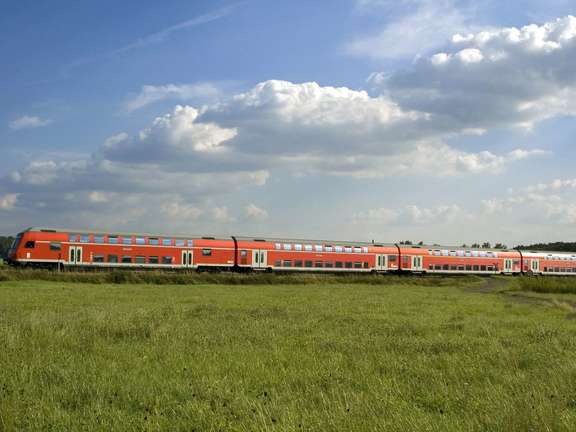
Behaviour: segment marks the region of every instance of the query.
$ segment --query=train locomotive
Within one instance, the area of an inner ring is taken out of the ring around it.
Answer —
[[[315,240],[242,237],[236,236],[222,237],[167,235],[144,233],[121,233],[43,228],[29,228],[18,234],[8,252],[8,263],[15,266],[23,266],[64,269],[98,268],[143,269],[208,270],[299,272],[413,273],[418,274],[496,274],[515,275],[520,274],[576,276],[576,254],[516,250],[479,249],[463,247],[457,247]]]

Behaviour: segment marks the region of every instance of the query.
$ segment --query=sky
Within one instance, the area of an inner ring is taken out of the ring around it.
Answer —
[[[576,240],[576,119],[576,6],[572,0],[338,0],[315,1],[245,0],[88,1],[6,0],[0,7],[0,155],[0,234],[14,234],[30,226],[211,235],[243,235],[390,242],[405,240],[457,244],[491,241],[511,245]]]

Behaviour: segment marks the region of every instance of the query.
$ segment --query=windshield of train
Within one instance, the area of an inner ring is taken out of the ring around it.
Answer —
[[[21,233],[19,234],[18,234],[12,243],[8,251],[8,256],[15,252],[19,244],[22,237],[22,233]]]

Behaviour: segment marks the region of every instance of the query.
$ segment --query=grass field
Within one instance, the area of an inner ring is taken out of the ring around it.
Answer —
[[[576,430],[576,324],[564,310],[516,300],[484,289],[474,279],[414,283],[389,278],[385,284],[316,282],[307,284],[251,285],[204,284],[186,285],[123,284],[12,280],[0,282],[0,430],[57,430],[308,431],[437,431],[490,430],[507,431]]]

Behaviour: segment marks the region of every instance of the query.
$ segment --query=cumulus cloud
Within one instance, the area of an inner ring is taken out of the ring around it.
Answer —
[[[466,34],[456,34],[451,40],[445,51],[418,60],[410,69],[391,74],[373,75],[372,82],[385,90],[402,109],[429,113],[436,127],[459,132],[469,128],[482,130],[509,126],[531,128],[540,121],[559,115],[574,115],[576,111],[575,97],[576,89],[576,17],[568,16],[542,25],[530,25],[520,28],[505,28]]]
[[[43,119],[36,116],[31,116],[25,115],[10,122],[9,127],[14,130],[37,128],[41,127],[46,126],[52,122],[50,119]]]
[[[173,84],[159,85],[161,86],[146,85],[142,86],[140,93],[135,96],[126,102],[124,108],[126,112],[132,112],[154,103],[164,100],[174,100],[187,101],[192,100],[204,102],[215,99],[221,96],[221,92],[218,86],[212,83],[208,83],[187,84],[181,85]]]
[[[385,224],[447,224],[452,223],[459,219],[469,218],[469,215],[457,205],[453,204],[451,205],[444,205],[431,208],[427,208],[416,205],[407,205],[398,209],[385,207],[373,209],[363,212],[358,212],[353,215],[353,221],[357,224],[364,224],[368,223],[384,225]]]
[[[16,204],[18,199],[18,194],[11,193],[11,194],[0,195],[0,210],[12,210]]]
[[[260,208],[251,202],[250,204],[244,207],[245,216],[250,219],[259,220],[263,220],[268,218],[268,212],[264,209]]]

